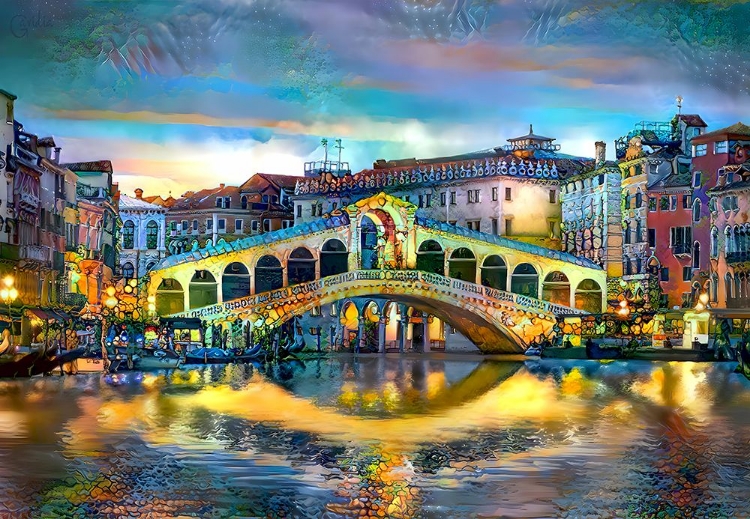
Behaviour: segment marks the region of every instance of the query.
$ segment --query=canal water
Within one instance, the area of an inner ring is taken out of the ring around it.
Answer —
[[[427,518],[516,517],[682,517],[721,518],[750,517],[750,382],[733,372],[733,363],[668,363],[501,359],[443,354],[405,356],[334,356],[266,368],[255,366],[215,366],[152,374],[130,373],[114,376],[83,375],[0,382],[0,518],[180,517],[223,518],[274,517],[423,517]]]

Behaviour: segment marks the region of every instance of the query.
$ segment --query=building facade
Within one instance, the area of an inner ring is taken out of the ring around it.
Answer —
[[[166,254],[165,238],[166,234],[166,208],[146,201],[142,197],[143,193],[142,189],[135,189],[135,197],[120,195],[119,212],[122,223],[122,230],[120,234],[120,252],[119,256],[120,266],[119,272],[122,277],[126,279],[140,278],[146,275]]]
[[[530,134],[509,140],[509,145],[488,150],[449,157],[374,162],[373,168],[350,174],[346,163],[307,163],[305,178],[298,182],[295,195],[295,223],[303,223],[332,212],[371,194],[383,191],[416,205],[420,215],[485,233],[502,236],[559,250],[561,214],[559,199],[560,179],[577,174],[593,164],[591,160],[560,154],[554,139],[537,135],[530,129]]]

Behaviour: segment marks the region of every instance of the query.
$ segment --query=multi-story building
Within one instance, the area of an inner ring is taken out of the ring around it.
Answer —
[[[560,199],[562,210],[562,250],[571,254],[586,258],[602,266],[607,272],[608,277],[621,277],[623,273],[622,253],[623,249],[623,234],[621,214],[621,172],[616,162],[606,161],[606,144],[600,141],[596,143],[596,161],[594,167],[575,175],[570,176],[560,181]]]
[[[295,201],[295,223],[306,222],[371,194],[383,191],[415,204],[422,216],[555,249],[560,248],[560,223],[559,180],[579,173],[592,164],[591,160],[561,154],[555,139],[536,135],[531,127],[529,134],[508,140],[510,145],[456,156],[427,159],[410,159],[391,161],[377,160],[371,168],[352,175],[346,163],[316,162],[306,164],[305,177],[297,183]]]
[[[120,235],[120,274],[124,279],[140,278],[146,275],[166,254],[165,236],[166,230],[165,216],[167,211],[165,207],[150,203],[143,199],[143,190],[136,189],[134,198],[121,194],[119,204],[119,213],[122,224],[122,229]]]
[[[257,173],[240,186],[240,191],[242,208],[247,210],[250,217],[250,233],[267,232],[292,226],[294,222],[292,211],[292,199],[299,176],[281,175],[276,175]]]
[[[747,161],[750,156],[750,127],[739,122],[731,126],[697,136],[692,139],[692,180],[698,220],[694,223],[693,240],[700,245],[700,264],[712,265],[710,277],[702,283],[701,289],[708,293],[710,301],[716,306],[723,308],[742,307],[747,305],[747,263],[743,253],[746,249],[745,226],[748,217],[747,196],[744,185],[747,180]]]

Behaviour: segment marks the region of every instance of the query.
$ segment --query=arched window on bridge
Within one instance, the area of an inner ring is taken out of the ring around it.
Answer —
[[[283,285],[283,270],[280,262],[275,256],[267,255],[260,258],[257,263],[255,269],[255,293],[260,293],[281,288]]]
[[[176,280],[168,278],[163,280],[157,289],[155,296],[156,299],[155,304],[157,314],[163,316],[179,313],[184,311],[184,290],[180,283]]]
[[[516,266],[511,277],[511,292],[536,298],[539,296],[538,291],[539,276],[534,266],[528,263],[523,263]]]
[[[482,285],[501,290],[507,290],[507,266],[503,258],[498,255],[490,255],[484,261],[481,270],[481,279]]]
[[[589,279],[583,279],[578,285],[575,292],[575,308],[596,314],[601,313],[602,309],[602,290],[600,285],[595,280]]]
[[[417,270],[443,275],[445,274],[444,260],[445,256],[444,252],[440,244],[434,240],[426,240],[419,245],[417,253]]]
[[[216,280],[212,274],[205,270],[197,270],[189,283],[189,301],[190,309],[199,308],[216,304],[218,302],[217,285]]]
[[[348,271],[348,252],[344,243],[337,239],[330,239],[324,243],[321,252],[321,277],[325,277],[343,273]]]
[[[250,295],[250,276],[248,268],[243,264],[239,262],[234,262],[226,266],[222,276],[222,295],[223,301],[229,301],[245,297]]]
[[[476,267],[477,263],[473,252],[469,248],[462,247],[453,252],[449,260],[449,277],[476,283]]]
[[[289,285],[303,283],[315,280],[315,273],[316,261],[312,254],[308,249],[300,247],[292,251],[287,264],[287,268]]]
[[[569,280],[565,274],[559,271],[555,271],[548,274],[545,278],[542,291],[542,299],[549,302],[563,306],[570,306],[570,284]]]

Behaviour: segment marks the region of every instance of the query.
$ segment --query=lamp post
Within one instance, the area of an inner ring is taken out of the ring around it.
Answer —
[[[107,322],[106,313],[102,317],[102,355],[104,362],[104,370],[108,372],[109,364],[106,344],[107,336]],[[109,286],[106,290],[106,297],[103,304],[108,308],[110,313],[113,312],[119,301],[115,296],[116,290],[114,286]]]
[[[10,321],[10,326],[11,330],[10,337],[10,344],[12,347],[13,327],[14,321],[11,312],[11,304],[18,298],[19,292],[14,286],[14,278],[11,276],[6,276],[3,280],[3,287],[0,291],[0,296],[8,307],[8,313]]]

